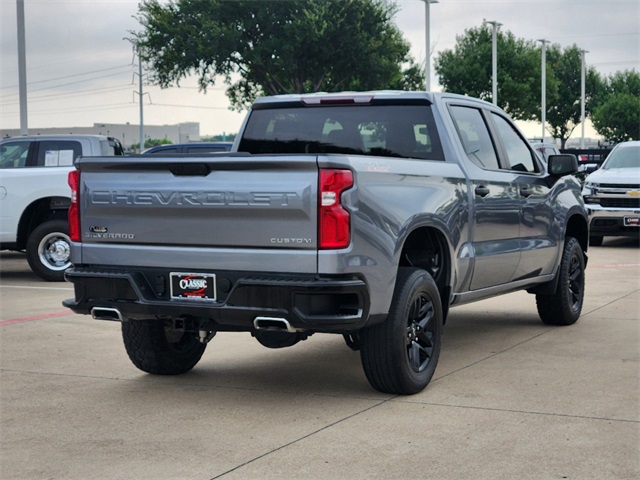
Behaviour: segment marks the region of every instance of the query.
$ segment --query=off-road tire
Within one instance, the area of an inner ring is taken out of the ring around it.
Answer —
[[[362,330],[360,336],[361,361],[367,378],[372,387],[384,393],[408,395],[420,392],[428,385],[435,371],[440,353],[443,322],[443,314],[440,296],[434,280],[426,271],[416,268],[400,268],[388,317],[384,322]]]
[[[566,237],[561,263],[558,274],[559,278],[555,293],[551,295],[536,294],[536,303],[539,316],[544,324],[563,326],[574,324],[580,316],[583,304],[585,283],[585,264],[584,253],[578,241],[572,237]]]
[[[163,375],[178,375],[189,371],[198,363],[206,348],[206,344],[200,342],[193,333],[184,332],[173,330],[171,321],[153,320],[130,320],[122,323],[122,331],[123,341],[128,355],[133,364],[139,369],[150,374]]]
[[[28,263],[33,272],[41,278],[48,281],[64,281],[64,272],[71,265],[70,260],[70,240],[68,234],[68,222],[60,219],[55,219],[43,222],[32,231],[28,238],[26,246],[26,255]]]

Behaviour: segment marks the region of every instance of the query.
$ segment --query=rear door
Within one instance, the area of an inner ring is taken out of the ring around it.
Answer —
[[[449,108],[466,155],[465,164],[471,183],[471,190],[475,200],[472,239],[475,260],[470,289],[475,290],[505,283],[512,279],[520,260],[520,243],[519,234],[520,212],[520,200],[517,194],[514,183],[516,176],[512,172],[502,169],[499,159],[499,149],[490,133],[489,121],[483,109],[472,106],[451,104]]]
[[[16,139],[3,142],[0,146],[0,242],[7,243],[16,242],[18,224],[24,208],[29,203],[25,193],[33,189],[25,190],[25,182],[29,182],[25,170],[30,157],[33,157],[36,148],[34,140],[24,139]]]

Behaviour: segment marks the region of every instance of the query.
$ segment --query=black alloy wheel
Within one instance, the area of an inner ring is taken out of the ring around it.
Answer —
[[[443,313],[439,291],[432,277],[424,269],[403,267],[399,269],[393,298],[389,313],[385,321],[363,329],[360,333],[360,349],[362,365],[368,380],[372,387],[384,393],[407,395],[420,392],[428,385],[435,371],[440,353],[443,322]]]
[[[585,288],[585,259],[582,247],[574,237],[566,237],[562,258],[558,273],[559,277],[555,293],[551,295],[536,294],[536,301],[537,309],[542,322],[549,325],[565,326],[575,323],[580,316],[584,300]]]
[[[436,335],[435,316],[434,306],[432,300],[425,294],[421,292],[415,298],[407,319],[407,330],[406,341],[407,357],[409,364],[414,371],[419,373],[425,370],[433,357],[434,345],[434,336]]]

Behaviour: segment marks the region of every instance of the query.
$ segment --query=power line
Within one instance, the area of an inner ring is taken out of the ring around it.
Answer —
[[[28,82],[27,85],[31,85],[45,83],[58,80],[70,78],[97,73],[128,67],[130,68],[132,64],[127,64],[129,65],[124,65],[102,69],[86,72],[58,77],[50,79],[31,82]],[[14,88],[18,87],[17,83],[16,85],[12,85],[8,86],[0,87],[0,89],[5,89]]]
[[[98,78],[94,78],[82,80],[74,82],[70,82],[66,83],[38,89],[31,90],[27,93],[31,93],[40,91],[51,90],[56,88],[68,86],[77,84],[92,80],[100,80],[104,78],[112,77],[114,76],[121,75],[127,72],[118,72],[116,73],[102,76]],[[13,94],[7,94],[1,96],[6,97],[16,96],[19,94],[15,93]]]
[[[127,90],[131,88],[131,84],[128,84],[123,86],[107,87],[85,90],[75,92],[59,93],[47,95],[42,95],[30,98],[29,103],[52,101],[54,101],[61,97],[70,96],[92,95],[96,93],[111,93],[123,90]],[[16,100],[12,100],[2,105],[14,105],[19,102]]]
[[[96,111],[94,110],[104,110],[116,108],[122,108],[123,106],[134,107],[138,104],[130,102],[124,103],[107,104],[99,105],[90,105],[80,108],[64,109],[46,110],[33,112],[29,112],[30,115],[46,115],[60,113],[70,113],[85,112],[88,110]],[[2,115],[4,116],[14,115],[18,112],[7,112],[3,110]]]

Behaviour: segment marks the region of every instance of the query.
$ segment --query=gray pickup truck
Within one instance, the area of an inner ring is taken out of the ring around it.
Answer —
[[[457,95],[408,92],[356,93],[291,95],[259,99],[251,108],[231,153],[196,156],[100,158],[80,159],[69,179],[73,192],[70,222],[73,267],[66,272],[66,278],[75,285],[75,298],[64,301],[65,306],[96,319],[120,321],[127,354],[138,369],[154,374],[182,374],[195,366],[216,332],[247,331],[268,348],[289,347],[315,333],[341,334],[352,349],[359,350],[366,378],[377,391],[411,395],[425,388],[433,376],[441,348],[441,336],[449,307],[519,290],[533,293],[542,322],[553,325],[572,325],[582,312],[589,227],[578,181],[571,174],[577,171],[577,159],[571,155],[550,156],[546,168],[504,112],[485,102]]]

